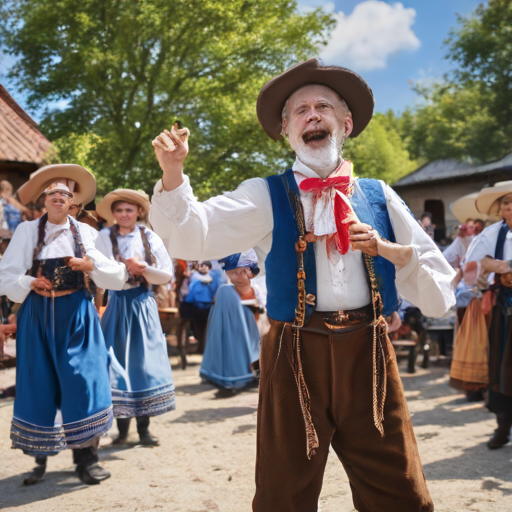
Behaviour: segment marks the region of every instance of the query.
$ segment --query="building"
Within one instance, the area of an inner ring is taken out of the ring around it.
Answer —
[[[46,163],[46,159],[52,154],[52,145],[39,130],[37,123],[19,106],[2,85],[0,85],[0,180],[7,180],[12,183],[15,191],[25,182],[29,179],[30,174]]]
[[[491,186],[500,181],[512,180],[512,152],[499,160],[478,166],[454,160],[445,160],[437,161],[427,164],[396,182],[392,186],[410,208],[415,217],[419,219],[422,212],[429,211],[433,217],[433,222],[436,226],[435,235],[436,241],[440,241],[450,235],[452,227],[460,223],[450,210],[450,205],[461,196],[480,191],[484,186]]]

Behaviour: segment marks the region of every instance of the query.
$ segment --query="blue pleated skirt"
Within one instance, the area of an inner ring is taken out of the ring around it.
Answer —
[[[53,455],[66,448],[74,448],[108,431],[112,423],[112,405],[108,367],[108,355],[97,312],[84,291],[81,290],[53,300],[31,292],[23,303],[18,313],[18,328],[16,338],[17,361],[16,382],[16,394],[11,431],[12,446],[32,455]],[[62,424],[54,424],[58,408],[62,415]]]
[[[254,381],[254,377],[250,369],[250,364],[259,359],[260,345],[260,337],[254,315],[250,309],[242,305],[240,298],[232,285],[225,285],[220,287],[217,293],[215,304],[211,310],[207,332],[206,346],[200,370],[201,377],[219,387],[230,389],[241,388]]]
[[[110,369],[114,417],[156,416],[175,409],[175,394],[171,368],[167,352],[166,342],[161,326],[156,302],[149,291],[144,286],[120,291],[109,291],[109,301],[101,321],[101,326],[112,359]]]

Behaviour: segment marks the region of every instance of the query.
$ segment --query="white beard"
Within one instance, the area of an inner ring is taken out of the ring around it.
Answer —
[[[305,165],[317,173],[323,179],[327,178],[337,167],[341,159],[341,152],[342,144],[338,144],[338,139],[334,136],[330,136],[328,140],[328,144],[319,149],[313,149],[309,147],[300,139],[298,147],[296,150],[296,154],[299,160]]]

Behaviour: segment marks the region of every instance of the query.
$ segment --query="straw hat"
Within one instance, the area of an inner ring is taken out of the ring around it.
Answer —
[[[487,220],[487,215],[482,213],[478,211],[476,207],[475,202],[479,193],[475,192],[461,197],[454,202],[450,205],[450,209],[455,217],[462,223],[466,222],[467,219],[472,219],[479,218],[483,220]]]
[[[149,214],[150,206],[149,196],[145,192],[129,189],[117,189],[108,194],[97,204],[96,211],[98,215],[109,223],[113,224],[115,221],[111,210],[112,204],[118,201],[126,202],[140,206],[144,209],[146,216]]]
[[[349,137],[355,137],[363,131],[372,118],[374,106],[374,97],[371,89],[363,78],[356,73],[346,68],[335,66],[322,66],[317,58],[312,58],[293,67],[267,82],[262,88],[259,95],[256,108],[259,121],[264,130],[272,139],[277,140],[281,139],[282,123],[282,112],[287,99],[297,90],[306,85],[323,85],[329,87],[340,95],[348,105],[353,117],[353,130]]]
[[[497,182],[493,187],[484,187],[479,193],[476,199],[476,207],[479,212],[489,215],[494,215],[499,212],[500,204],[500,200],[505,196],[512,193],[512,179],[507,181]]]
[[[69,180],[74,183],[67,183],[73,195],[73,204],[87,204],[93,200],[96,194],[96,181],[93,175],[82,166],[74,164],[55,164],[42,167],[30,175],[30,179],[19,188],[17,193],[21,203],[25,205],[31,202],[35,202],[39,197],[52,183],[64,180]]]

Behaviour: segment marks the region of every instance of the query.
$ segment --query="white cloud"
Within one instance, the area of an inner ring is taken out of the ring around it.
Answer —
[[[416,12],[413,8],[405,8],[400,2],[392,5],[380,0],[366,0],[357,5],[351,14],[347,15],[341,11],[335,14],[338,22],[327,45],[320,55],[324,63],[340,65],[354,69],[363,70],[381,69],[387,67],[387,59],[391,55],[404,50],[409,51],[414,51],[418,49],[421,43],[412,29]]]

